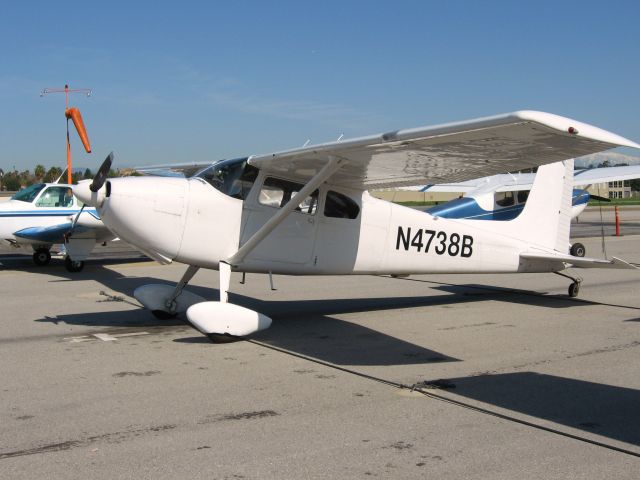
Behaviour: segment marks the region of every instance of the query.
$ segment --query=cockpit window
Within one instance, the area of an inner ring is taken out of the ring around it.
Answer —
[[[249,192],[258,175],[258,169],[252,166],[247,163],[247,158],[239,158],[241,159],[226,160],[220,161],[195,176],[202,178],[219,191],[234,198],[245,200]]]
[[[276,178],[268,177],[264,181],[258,200],[261,204],[278,208],[282,207],[303,188],[302,184]],[[296,211],[312,215],[316,212],[318,201],[318,190],[316,190],[308,196],[296,207]]]
[[[73,203],[73,195],[71,187],[60,187],[54,186],[52,187],[48,187],[36,202],[36,207],[71,207]]]
[[[45,184],[34,184],[18,192],[10,198],[15,200],[24,201],[22,202],[32,203],[39,193],[45,186]]]

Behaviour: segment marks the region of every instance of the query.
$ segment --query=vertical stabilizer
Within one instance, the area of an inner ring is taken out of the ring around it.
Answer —
[[[571,217],[571,210],[573,183],[573,171],[574,159],[546,165],[539,167],[530,193],[522,213],[515,219],[509,223],[509,233],[536,246],[554,250],[566,254],[569,247],[569,236]]]

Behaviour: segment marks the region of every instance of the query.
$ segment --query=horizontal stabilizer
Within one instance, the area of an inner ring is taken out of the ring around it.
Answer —
[[[520,254],[521,258],[526,260],[547,262],[551,261],[560,262],[580,268],[605,268],[628,269],[640,269],[640,268],[630,263],[616,257],[614,257],[610,260],[580,257],[569,255],[549,253],[540,253],[534,252],[532,253],[524,253]]]

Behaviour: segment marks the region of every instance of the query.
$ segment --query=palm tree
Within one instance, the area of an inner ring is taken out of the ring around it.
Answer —
[[[39,164],[35,166],[34,173],[37,181],[42,181],[42,180],[46,173],[45,167],[43,165]]]

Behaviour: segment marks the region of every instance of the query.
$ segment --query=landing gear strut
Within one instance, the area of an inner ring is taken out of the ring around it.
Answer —
[[[174,318],[180,313],[184,313],[192,305],[205,301],[204,298],[189,291],[184,289],[185,287],[199,269],[197,266],[189,266],[182,278],[175,286],[163,284],[151,284],[138,287],[134,292],[134,297],[157,318],[163,320]]]
[[[556,274],[565,278],[568,278],[574,282],[569,286],[568,291],[568,295],[573,298],[578,296],[581,284],[583,280],[582,278],[578,276],[574,277],[567,274],[562,273],[558,272],[553,272]]]
[[[51,255],[49,249],[45,248],[39,248],[35,250],[32,258],[35,264],[39,266],[44,266],[50,263]]]

